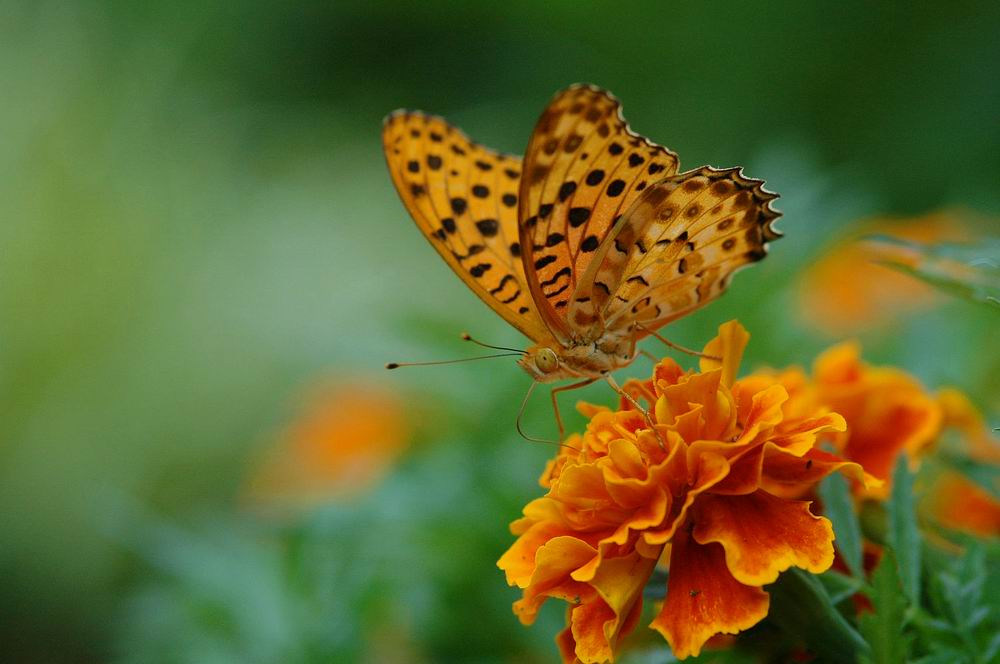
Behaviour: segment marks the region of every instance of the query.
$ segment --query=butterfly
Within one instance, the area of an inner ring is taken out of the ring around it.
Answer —
[[[518,363],[538,384],[576,378],[580,382],[554,389],[554,393],[605,379],[625,397],[609,374],[634,362],[637,342],[669,323],[707,304],[724,292],[734,271],[765,257],[769,242],[782,236],[772,225],[779,214],[769,203],[778,196],[763,189],[763,181],[745,177],[740,168],[718,169],[705,166],[680,174],[677,154],[633,132],[623,118],[619,101],[608,92],[590,85],[575,85],[556,94],[537,122],[523,159],[481,146],[438,116],[401,110],[386,117],[382,134],[385,157],[396,189],[418,227],[446,262],[476,295],[533,342]]]

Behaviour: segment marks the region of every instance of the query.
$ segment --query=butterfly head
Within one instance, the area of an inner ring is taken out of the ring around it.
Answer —
[[[518,364],[537,380],[541,382],[549,382],[561,377],[561,363],[559,357],[552,348],[545,346],[534,346],[528,350],[523,358],[519,360]]]

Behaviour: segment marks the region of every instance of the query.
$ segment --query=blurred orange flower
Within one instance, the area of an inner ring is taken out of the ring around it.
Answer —
[[[984,464],[1000,465],[1000,440],[993,434],[980,413],[964,394],[953,388],[946,388],[939,391],[938,398],[943,410],[945,425],[956,429],[962,436],[965,451],[972,460]]]
[[[723,360],[702,359],[700,372],[682,370],[671,358],[660,361],[649,381],[626,383],[627,391],[648,403],[656,432],[650,429],[644,416],[624,400],[616,411],[584,404],[580,410],[591,419],[584,434],[570,437],[541,477],[548,494],[529,503],[510,529],[519,538],[497,563],[511,583],[524,591],[514,610],[524,624],[532,624],[541,605],[550,597],[568,601],[568,626],[557,639],[564,661],[611,662],[619,640],[635,627],[641,612],[643,589],[660,558],[670,566],[666,599],[651,626],[663,634],[679,659],[698,654],[712,635],[744,631],[768,615],[769,595],[761,587],[774,581],[782,571],[794,566],[819,573],[833,563],[833,531],[828,521],[811,513],[809,502],[783,497],[802,493],[832,471],[845,471],[862,483],[873,480],[857,465],[815,448],[819,434],[844,430],[843,417],[811,403],[803,390],[796,397],[772,374],[735,380],[748,335],[737,322],[721,325],[719,335],[705,346],[705,353]]]
[[[924,514],[945,527],[983,536],[1000,536],[1000,504],[995,495],[958,472],[946,471],[934,479],[921,506]],[[961,435],[962,452],[974,463],[995,466],[1000,464],[1000,441],[993,435],[980,414],[964,394],[952,387],[940,391],[938,398],[944,414],[944,424],[957,430]],[[993,486],[996,491],[1000,486]]]
[[[882,234],[922,243],[961,242],[969,239],[968,231],[959,220],[957,213],[940,212],[913,219],[875,219],[865,224],[855,233],[837,243],[813,263],[799,281],[798,310],[802,319],[812,327],[834,337],[850,335],[869,328],[882,326],[905,314],[913,313],[933,306],[940,296],[930,285],[875,261],[887,258],[883,253],[884,249],[861,240],[865,235]]]
[[[325,384],[311,390],[297,418],[278,438],[250,479],[248,491],[253,501],[266,504],[300,506],[353,497],[376,483],[389,469],[406,447],[410,432],[399,398],[381,387],[352,383],[348,385]]]
[[[938,399],[930,393],[912,376],[896,367],[872,367],[860,359],[860,346],[852,341],[834,346],[819,356],[814,364],[813,388],[820,403],[844,416],[848,429],[835,437],[836,450],[845,457],[862,465],[867,471],[884,482],[880,485],[863,490],[866,495],[881,499],[888,495],[892,471],[900,454],[905,452],[914,463],[937,441],[942,428],[943,412]]]
[[[928,491],[927,497],[921,504],[921,512],[943,526],[981,536],[1000,536],[1000,504],[995,497],[960,473],[951,471],[942,474],[935,479]]]
[[[861,360],[858,343],[848,342],[834,346],[818,357],[814,365],[813,379],[807,389],[813,390],[816,401],[844,416],[848,428],[834,436],[835,450],[845,458],[858,463],[883,483],[856,489],[861,496],[881,500],[887,498],[891,485],[891,475],[900,454],[906,453],[914,467],[936,449],[946,428],[953,428],[961,435],[962,453],[975,463],[994,465],[1000,463],[1000,446],[982,417],[964,394],[954,388],[945,388],[935,395],[922,386],[914,377],[897,368],[871,366]],[[1000,535],[1000,502],[992,495],[959,473],[951,471],[939,475],[931,484],[921,505],[924,515],[947,527],[983,535]]]

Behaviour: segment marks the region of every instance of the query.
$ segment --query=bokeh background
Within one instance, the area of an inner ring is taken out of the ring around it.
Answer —
[[[907,3],[597,3],[75,2],[0,2],[0,660],[15,662],[551,662],[562,609],[550,606],[534,629],[522,629],[509,610],[515,594],[494,564],[512,540],[506,526],[540,490],[534,483],[552,449],[518,439],[513,420],[529,380],[509,359],[384,373],[386,360],[456,358],[473,354],[457,337],[465,330],[496,344],[525,342],[466,290],[419,235],[393,191],[380,151],[381,118],[397,106],[441,113],[484,144],[519,154],[550,95],[573,81],[592,82],[616,92],[634,129],[676,150],[684,167],[741,165],[780,194],[784,233],[766,261],[739,275],[726,297],[669,329],[674,341],[699,347],[721,322],[738,316],[753,334],[746,366],[808,364],[819,350],[845,337],[858,337],[871,361],[900,364],[931,386],[957,385],[996,423],[1000,408],[999,316],[986,305],[901,287],[855,316],[836,316],[869,280],[850,280],[862,260],[854,255],[817,276],[814,265],[858,233],[896,229],[930,241],[984,237],[1000,233],[1000,3]],[[541,435],[554,433],[545,397],[538,395],[525,427]],[[563,400],[566,415],[577,397],[610,404],[610,391],[598,386]],[[642,360],[621,377],[646,373]],[[894,297],[916,305],[893,309]]]

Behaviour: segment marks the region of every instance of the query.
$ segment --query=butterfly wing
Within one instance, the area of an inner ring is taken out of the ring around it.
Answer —
[[[724,291],[734,271],[765,257],[768,242],[781,236],[772,223],[780,215],[769,203],[778,196],[763,189],[763,181],[746,178],[738,168],[721,170],[704,167],[670,177],[651,186],[616,225],[597,252],[596,261],[583,277],[569,312],[580,324],[589,323],[592,328],[626,327],[639,322],[645,330],[653,330],[706,304]],[[639,338],[649,332],[639,331]]]
[[[404,204],[423,234],[462,280],[484,301],[513,326],[536,342],[550,337],[536,310],[527,286],[521,259],[521,247],[518,235],[518,188],[522,170],[520,158],[499,153],[472,142],[459,130],[438,117],[415,112],[397,111],[386,118],[383,130],[383,147],[393,182]]]
[[[574,86],[557,94],[543,113],[529,142],[519,189],[520,241],[527,284],[540,316],[555,337],[563,343],[580,336],[580,327],[568,316],[571,295],[578,290],[579,281],[617,220],[651,183],[677,173],[678,161],[676,154],[633,133],[622,116],[619,102],[607,92],[590,86]]]

